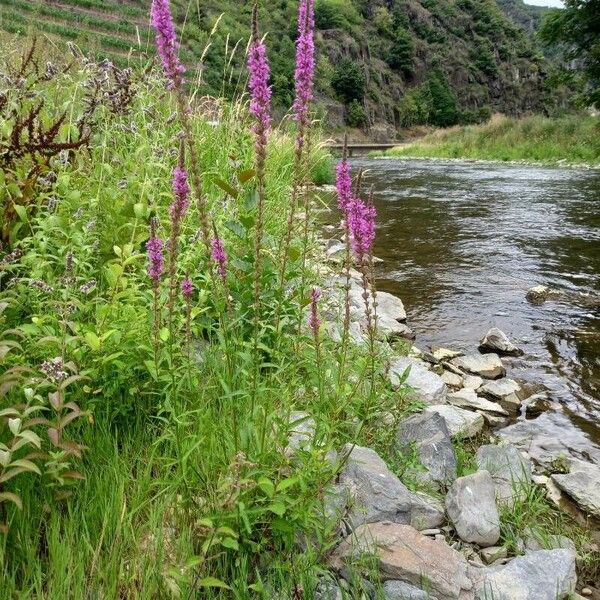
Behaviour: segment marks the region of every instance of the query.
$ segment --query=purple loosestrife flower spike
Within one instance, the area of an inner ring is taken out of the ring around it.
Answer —
[[[298,17],[298,36],[296,48],[295,87],[294,118],[304,129],[308,124],[310,104],[313,98],[315,63],[314,28],[314,0],[301,0]],[[303,139],[297,141],[302,143]]]
[[[353,250],[359,262],[371,253],[375,236],[375,227],[376,211],[373,206],[365,204],[362,200],[355,198],[351,203],[347,211],[348,217],[348,223]]]
[[[154,284],[158,284],[160,278],[164,271],[163,242],[156,234],[156,225],[154,219],[153,220],[151,229],[152,231],[151,237],[148,241],[146,245],[149,260],[148,273],[149,277],[153,280]]]
[[[182,294],[185,300],[188,301],[190,300],[193,293],[193,285],[191,280],[188,276],[181,282],[181,288]]]
[[[250,112],[257,120],[254,130],[257,137],[257,151],[263,151],[266,146],[266,135],[271,124],[270,107],[272,91],[269,85],[270,71],[265,44],[259,39],[256,16],[256,4],[253,11],[252,30],[252,39],[248,59],[248,68],[250,75],[249,87],[251,94]]]
[[[165,76],[168,81],[168,89],[173,89],[180,86],[183,82],[185,70],[178,57],[179,44],[177,38],[173,21],[169,0],[153,0],[151,8],[151,17],[152,25],[156,33],[156,45]]]
[[[311,294],[311,310],[309,318],[309,326],[314,337],[317,338],[319,330],[321,323],[318,316],[318,302],[320,298],[321,294],[320,290],[317,288],[313,288]]]
[[[187,212],[189,205],[189,200],[190,188],[188,182],[188,174],[181,164],[175,167],[173,174],[173,180],[172,187],[175,200],[170,207],[170,216],[174,225],[178,225]]]
[[[218,268],[219,273],[222,280],[225,281],[226,277],[227,255],[224,249],[222,241],[216,236],[212,241],[212,253],[211,255],[213,260],[216,264]]]
[[[337,199],[339,208],[344,212],[345,218],[352,201],[352,183],[349,164],[347,159],[345,156],[336,168],[336,179]]]

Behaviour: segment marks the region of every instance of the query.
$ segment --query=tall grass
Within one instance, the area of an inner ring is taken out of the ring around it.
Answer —
[[[520,119],[495,116],[487,123],[482,125],[460,126],[436,131],[415,142],[395,148],[387,154],[391,156],[435,157],[440,158],[464,158],[509,161],[526,161],[584,163],[595,165],[600,164],[600,121],[598,117],[568,116],[557,118],[547,118],[540,116],[533,116]]]

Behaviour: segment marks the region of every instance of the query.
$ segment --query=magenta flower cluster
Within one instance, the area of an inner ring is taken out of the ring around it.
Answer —
[[[190,300],[193,293],[193,285],[191,279],[187,276],[181,283],[181,291],[183,296],[186,301]]]
[[[336,167],[336,184],[338,205],[341,211],[346,215],[346,212],[352,201],[352,184],[349,163],[345,157]]]
[[[225,281],[226,277],[227,257],[222,240],[215,236],[211,243],[212,249],[211,256],[218,268],[219,273],[222,280]]]
[[[376,211],[374,207],[365,203],[362,199],[354,198],[347,211],[348,226],[353,250],[358,261],[361,262],[367,256],[371,254],[375,237],[375,231]]]
[[[301,0],[298,16],[298,36],[296,50],[295,89],[294,116],[295,120],[305,126],[308,124],[310,104],[313,98],[315,63],[314,28],[314,0]]]
[[[272,91],[269,85],[270,73],[270,69],[267,58],[267,53],[265,44],[257,38],[257,33],[254,32],[253,38],[248,57],[248,67],[250,75],[249,87],[251,95],[250,113],[258,120],[255,129],[255,133],[264,136],[269,129],[271,122],[270,107]],[[266,139],[258,142],[266,145]]]
[[[321,294],[320,290],[317,288],[313,288],[311,292],[311,308],[309,317],[308,322],[309,326],[314,337],[317,337],[321,323],[318,316],[318,302],[320,298]]]
[[[163,243],[160,238],[154,234],[148,241],[146,245],[149,263],[148,270],[148,275],[156,285],[164,271]]]
[[[168,89],[172,89],[179,86],[183,83],[185,70],[179,59],[178,52],[179,48],[171,11],[169,0],[153,0],[151,8],[151,17],[152,25],[156,33],[156,43],[163,70],[168,82]]]
[[[189,205],[189,200],[190,188],[188,182],[188,173],[184,168],[178,165],[174,168],[172,187],[175,200],[170,207],[170,215],[173,224],[178,224],[187,212]]]

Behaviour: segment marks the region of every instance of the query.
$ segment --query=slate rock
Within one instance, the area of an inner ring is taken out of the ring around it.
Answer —
[[[439,361],[447,361],[458,357],[463,355],[463,352],[441,347],[436,346],[432,346],[431,349],[432,355]]]
[[[449,386],[455,388],[461,388],[464,383],[464,379],[459,375],[453,372],[445,370],[441,375],[441,379]]]
[[[384,582],[383,587],[384,600],[435,600],[427,592],[406,582],[394,580]]]
[[[423,581],[427,581],[429,593],[440,600],[457,600],[462,592],[468,592],[474,586],[468,576],[468,564],[464,556],[443,542],[439,542],[422,535],[414,527],[387,522],[364,524],[338,546],[333,555],[333,564],[343,564],[348,561],[353,561],[366,554],[376,556],[380,573],[383,580],[399,580],[419,587]]]
[[[584,461],[572,459],[568,464],[569,472],[565,474],[553,474],[550,479],[563,491],[571,498],[572,498],[583,511],[595,517],[600,518],[600,466]]]
[[[504,416],[508,416],[508,412],[501,407],[498,403],[492,402],[478,395],[474,390],[462,389],[448,394],[447,398],[449,404],[463,408],[481,411]]]
[[[413,475],[417,480],[446,486],[456,479],[457,464],[454,449],[445,419],[437,413],[428,413],[424,412],[410,417],[401,422],[396,433],[395,444],[395,450],[404,454],[410,453],[414,447],[419,460],[425,471],[417,470]]]
[[[348,491],[349,499],[348,524],[354,529],[362,524],[385,520],[405,524],[412,524],[422,529],[439,526],[444,520],[443,507],[432,498],[419,495],[408,490],[395,474],[391,472],[381,457],[372,449],[348,444],[344,447],[342,455],[348,457],[346,464],[339,477],[339,484]]]
[[[497,445],[484,445],[479,448],[476,454],[476,461],[479,469],[488,471],[493,479],[496,491],[496,499],[501,504],[512,505],[517,498],[526,498],[531,481],[531,462],[523,456],[516,447],[508,443],[502,443]]]
[[[434,404],[442,404],[446,402],[447,390],[447,386],[439,376],[428,369],[421,363],[417,360],[413,358],[404,357],[395,360],[390,366],[388,376],[393,387],[397,387],[400,383],[400,379],[409,368],[411,368],[405,383],[415,391],[409,394],[410,398],[419,400],[429,405]]]
[[[516,557],[505,566],[501,567],[488,567],[484,572],[482,578],[477,585],[477,600],[561,600],[568,597],[575,589],[577,579],[576,572],[575,554],[569,550],[543,550]]]
[[[490,379],[496,379],[502,377],[506,374],[506,370],[499,356],[494,353],[487,354],[475,354],[463,356],[453,359],[450,363],[475,375]]]
[[[479,349],[483,352],[496,352],[500,354],[518,356],[523,354],[523,351],[514,345],[503,331],[496,327],[492,327],[480,341]]]
[[[521,401],[519,395],[521,388],[518,383],[511,379],[501,379],[503,380],[487,382],[478,389],[479,393],[496,401],[510,414],[514,415],[518,412],[521,405]]]
[[[435,405],[427,407],[424,412],[428,414],[436,413],[443,417],[446,422],[451,437],[460,437],[465,439],[476,436],[482,431],[484,424],[484,419],[480,414],[457,407],[449,405]]]

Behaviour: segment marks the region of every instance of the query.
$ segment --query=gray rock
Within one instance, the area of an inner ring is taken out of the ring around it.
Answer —
[[[308,413],[298,411],[290,413],[288,422],[290,426],[288,440],[288,449],[291,454],[295,454],[298,450],[310,448],[314,441],[315,431],[316,427],[314,419]]]
[[[508,549],[504,546],[492,546],[481,549],[480,554],[485,564],[490,564],[500,559],[506,558],[508,554]]]
[[[553,534],[548,535],[538,530],[533,529],[529,529],[525,538],[524,541],[525,550],[530,552],[534,551],[545,550],[564,549],[569,550],[575,553],[577,552],[575,544],[571,539],[565,536]]]
[[[431,349],[432,355],[439,361],[445,361],[453,359],[463,355],[463,352],[445,348],[443,347],[432,346]]]
[[[503,567],[488,567],[485,571],[481,580],[477,586],[477,600],[562,600],[575,590],[577,578],[576,573],[575,554],[569,550],[544,550],[517,557]]]
[[[512,444],[503,443],[496,445],[484,445],[479,448],[476,454],[478,468],[489,472],[494,482],[496,491],[496,497],[499,503],[511,505],[518,498],[526,498],[531,482],[531,463]]]
[[[406,371],[410,368],[408,376],[404,382],[415,391],[409,395],[412,399],[417,399],[429,405],[434,404],[442,404],[446,402],[447,386],[439,376],[429,370],[414,358],[403,357],[395,360],[391,365],[389,371],[388,376],[392,385],[396,388],[400,383],[400,381]]]
[[[446,497],[446,507],[448,515],[461,539],[484,546],[492,546],[500,539],[500,520],[496,503],[494,484],[490,474],[486,471],[479,471],[473,474],[458,478],[452,485]]]
[[[553,474],[550,479],[572,499],[576,502],[579,507],[587,513],[595,517],[600,518],[600,466],[580,460],[573,459],[568,462],[569,473],[563,474]]]
[[[534,461],[546,468],[551,469],[554,462],[559,459],[574,458],[590,460],[596,464],[600,464],[600,447],[596,444],[580,429],[575,428],[567,417],[560,413],[547,412],[535,419],[520,421],[508,427],[496,432],[499,437],[515,445],[519,450],[527,452]]]
[[[542,304],[551,296],[552,292],[551,288],[543,285],[539,285],[531,288],[527,291],[526,297],[529,302],[535,305],[539,305]]]
[[[378,339],[392,340],[400,338],[411,340],[415,338],[415,334],[407,325],[396,320],[385,314],[377,314],[377,321],[376,334]],[[361,321],[361,325],[363,332],[368,333],[368,323],[365,316]]]
[[[458,391],[448,394],[448,403],[454,406],[496,414],[504,416],[508,416],[508,414],[498,403],[492,402],[480,396],[478,396],[474,390],[463,389]]]
[[[340,474],[339,484],[348,491],[349,498],[348,521],[353,530],[362,524],[385,520],[397,523],[410,524],[426,529],[440,525],[444,520],[443,508],[433,499],[410,492],[390,470],[378,454],[372,449],[347,444],[343,451],[343,456],[348,455],[346,465]]]
[[[463,377],[455,373],[446,370],[442,373],[441,378],[447,385],[451,387],[458,388],[462,387],[464,382]]]
[[[343,600],[344,596],[342,591],[340,587],[333,581],[329,579],[322,579],[318,585],[315,593],[314,600]]]
[[[424,412],[428,414],[436,413],[443,417],[450,433],[451,437],[460,437],[465,439],[476,436],[482,431],[484,424],[484,419],[480,414],[450,405],[434,405],[426,408]]]
[[[376,292],[377,308],[377,314],[385,314],[394,319],[401,321],[406,321],[407,315],[402,300],[391,294],[384,292]]]
[[[412,416],[400,423],[396,436],[395,449],[404,454],[410,453],[414,447],[418,458],[425,471],[417,471],[412,475],[422,482],[430,482],[444,486],[448,485],[456,479],[456,459],[448,428],[443,417],[437,413],[423,413]]]
[[[474,375],[465,375],[463,379],[463,387],[466,389],[472,389],[476,391],[483,385],[484,381],[481,377]]]
[[[443,542],[439,542],[422,535],[410,526],[386,522],[363,525],[339,545],[332,556],[334,567],[349,561],[354,561],[366,554],[377,556],[380,574],[383,580],[400,580],[415,586],[421,586],[425,580],[431,594],[440,600],[455,600],[472,589],[473,585],[468,576],[468,563],[464,557]]]
[[[510,414],[515,415],[519,410],[521,403],[519,396],[521,389],[520,385],[512,379],[501,379],[503,380],[487,382],[478,389],[479,393],[496,401]]]
[[[383,591],[385,600],[435,600],[426,592],[421,589],[403,581],[392,580],[390,581],[386,581],[383,585]]]
[[[499,354],[511,355],[515,356],[522,355],[523,351],[517,347],[511,342],[506,334],[497,327],[492,327],[480,341],[479,349],[484,352],[496,352]]]
[[[490,379],[495,379],[502,377],[506,374],[506,370],[499,356],[493,353],[483,355],[475,354],[459,357],[452,359],[451,363],[460,368],[479,376]]]

